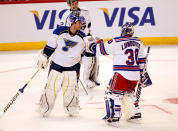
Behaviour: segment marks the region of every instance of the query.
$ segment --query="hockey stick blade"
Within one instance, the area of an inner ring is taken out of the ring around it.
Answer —
[[[2,112],[0,112],[0,118],[4,115],[11,106],[17,99],[20,95],[21,94],[25,91],[24,90],[30,82],[36,75],[40,70],[42,67],[40,67],[33,75],[29,81],[21,88],[18,90],[18,91],[8,103],[4,108]]]

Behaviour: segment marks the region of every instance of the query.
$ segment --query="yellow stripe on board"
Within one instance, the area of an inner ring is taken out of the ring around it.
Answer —
[[[4,51],[21,50],[36,50],[44,48],[47,42],[46,41],[42,41],[40,42],[24,42],[8,43],[0,43],[0,51]],[[141,39],[144,45],[178,45],[178,37],[142,37],[139,39]],[[109,39],[104,39],[104,42],[110,39],[112,38],[107,38]]]
[[[0,51],[6,51],[21,50],[36,50],[44,48],[47,42],[46,41],[42,41],[40,42],[23,42],[9,43],[0,43]]]
[[[143,37],[141,38],[140,38],[144,45],[178,45],[178,37]]]

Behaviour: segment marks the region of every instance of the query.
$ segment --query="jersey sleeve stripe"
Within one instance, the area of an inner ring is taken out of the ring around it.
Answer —
[[[43,51],[43,53],[50,57],[51,55],[55,50],[56,49],[51,47],[47,45],[46,45]]]
[[[146,63],[146,58],[140,58],[138,59],[139,63],[139,64],[143,64]]]
[[[99,46],[100,48],[100,53],[103,55],[108,55],[108,54],[105,49],[104,44],[102,41],[99,45],[101,46]]]

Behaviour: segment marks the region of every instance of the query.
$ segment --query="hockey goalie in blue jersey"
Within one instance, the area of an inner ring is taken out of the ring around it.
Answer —
[[[92,52],[97,55],[113,55],[113,69],[114,73],[109,86],[108,89],[105,94],[106,94],[105,98],[106,110],[107,115],[103,118],[107,123],[112,124],[117,124],[120,119],[122,115],[122,100],[125,94],[127,93],[132,98],[134,106],[135,106],[135,114],[131,117],[128,119],[137,119],[141,118],[141,111],[140,113],[138,102],[135,95],[135,89],[140,79],[140,77],[142,73],[139,71],[143,70],[145,62],[146,62],[146,56],[145,54],[143,45],[141,41],[138,37],[133,37],[134,32],[134,28],[132,24],[128,22],[122,26],[121,35],[120,37],[116,37],[112,39],[108,40],[105,44],[102,40],[95,42],[89,41],[89,38],[84,38],[86,42],[87,44],[88,42],[88,49]]]
[[[49,59],[52,55],[48,78],[45,86],[44,91],[40,99],[39,106],[39,111],[42,116],[48,116],[52,110],[54,106],[56,98],[57,98],[58,93],[62,88],[63,94],[63,104],[65,112],[71,116],[79,113],[79,94],[78,83],[77,85],[80,70],[80,66],[81,56],[84,53],[85,49],[85,44],[83,40],[83,36],[84,38],[86,34],[81,31],[80,30],[82,26],[82,22],[84,21],[84,17],[80,16],[81,17],[77,17],[72,15],[70,17],[71,24],[69,27],[65,26],[61,26],[55,30],[54,31],[46,45],[39,56],[38,63],[38,67],[44,66],[42,67],[46,68],[47,67]]]

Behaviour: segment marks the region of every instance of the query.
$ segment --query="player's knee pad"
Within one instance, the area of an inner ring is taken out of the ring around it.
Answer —
[[[48,116],[52,110],[53,109],[56,98],[59,91],[60,90],[63,79],[63,74],[54,70],[51,70],[49,75],[48,78],[47,83],[45,87],[44,91],[40,99],[39,110],[40,113],[44,116]]]
[[[79,91],[77,83],[77,75],[75,71],[66,71],[62,73],[64,74],[64,80],[62,85],[63,91],[63,99],[64,109],[66,113],[71,115],[76,114],[78,114],[79,110]]]
[[[105,94],[105,98],[106,112],[106,117],[109,118],[117,117],[121,117],[122,113],[121,112],[121,101],[123,97],[123,95],[117,94],[115,94],[109,91],[106,91]]]

